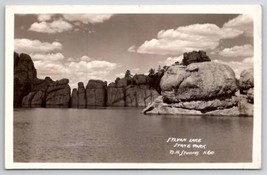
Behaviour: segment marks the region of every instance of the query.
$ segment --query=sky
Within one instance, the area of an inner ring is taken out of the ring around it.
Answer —
[[[150,68],[158,69],[159,66],[170,65],[177,61],[181,61],[184,52],[190,52],[194,50],[204,50],[212,61],[229,65],[234,71],[238,79],[241,71],[253,66],[253,18],[245,14],[15,14],[15,25],[14,48],[17,53],[27,53],[32,57],[37,73],[37,78],[44,78],[48,76],[55,80],[66,78],[70,79],[70,85],[72,88],[77,87],[77,82],[82,82],[86,85],[89,79],[98,79],[110,82],[114,81],[118,77],[123,77],[128,68],[132,74],[147,73]]]

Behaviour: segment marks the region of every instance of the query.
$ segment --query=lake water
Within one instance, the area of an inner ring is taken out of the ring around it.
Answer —
[[[43,108],[23,109],[14,109],[14,162],[107,162],[126,163],[130,162],[135,163],[149,162],[154,163],[163,162],[188,162],[192,163],[197,162],[252,162],[252,148],[253,118],[239,117],[217,117],[193,116],[171,115],[144,115],[139,112],[143,109],[137,108],[114,108],[92,109],[61,109]],[[196,143],[189,142],[189,138],[195,138]],[[171,141],[167,142],[169,137],[178,138]],[[190,145],[190,148],[184,147]]]

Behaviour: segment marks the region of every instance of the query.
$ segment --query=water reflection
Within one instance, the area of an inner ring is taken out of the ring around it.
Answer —
[[[252,136],[253,118],[233,117],[224,117],[172,115],[144,115],[139,112],[142,110],[135,108],[118,108],[96,109],[48,109],[36,108],[34,109],[17,109],[14,113],[14,160],[18,162],[251,162],[252,158]],[[202,144],[206,144],[206,150],[215,150],[215,156],[182,156],[170,155],[170,149],[174,149],[172,143],[165,143],[169,137],[190,138],[198,138],[202,139]]]

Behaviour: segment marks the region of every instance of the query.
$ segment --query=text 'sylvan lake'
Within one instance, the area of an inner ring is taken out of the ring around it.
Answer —
[[[253,117],[197,116],[179,115],[147,115],[141,114],[141,108],[108,108],[86,109],[64,109],[42,108],[33,108],[29,109],[22,108],[18,109],[14,109],[14,162],[47,162],[108,163],[193,163],[205,162],[209,163],[240,162],[252,162],[252,153]]]

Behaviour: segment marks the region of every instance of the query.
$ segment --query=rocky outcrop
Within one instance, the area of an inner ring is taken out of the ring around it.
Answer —
[[[78,93],[77,88],[73,88],[71,98],[71,107],[73,108],[77,108],[78,106]]]
[[[239,82],[239,86],[241,94],[246,94],[249,89],[254,87],[253,69],[254,68],[250,68],[250,69],[245,70],[241,72]]]
[[[22,106],[25,107],[45,107],[46,93],[47,90],[49,85],[54,82],[50,77],[46,77],[45,79],[38,79],[36,78],[32,83],[32,85],[31,92],[25,96],[24,97],[22,102]]]
[[[170,104],[165,103],[162,96],[158,96],[151,104],[146,107],[143,111],[144,114],[182,114],[180,115],[187,114],[191,114],[198,115],[202,114],[201,112],[196,110],[192,110],[180,108],[174,107]]]
[[[138,85],[140,85],[149,84],[150,80],[151,79],[147,76],[143,74],[137,74],[133,76],[133,84]]]
[[[151,89],[147,86],[146,85],[142,85],[138,86],[132,85],[133,86],[128,86],[126,89],[126,93],[125,93],[126,98],[125,100],[126,106],[131,107],[144,107],[153,102],[155,98],[159,96],[158,92],[156,90],[152,89]]]
[[[31,101],[31,107],[44,107],[45,105],[45,100],[46,92],[41,90],[40,91],[36,91],[36,94],[35,92],[34,96]]]
[[[237,107],[237,102],[235,98],[233,103],[226,100],[224,101],[219,101],[219,100],[204,102],[206,101],[201,101],[195,102],[195,101],[183,103],[173,103],[167,104],[169,103],[164,102],[164,98],[163,96],[159,96],[154,102],[147,106],[143,111],[144,114],[173,114],[194,115],[204,115],[202,114],[209,115],[227,115],[232,116],[239,115],[239,111]],[[225,108],[221,107],[225,104]],[[218,106],[220,107],[215,107]]]
[[[161,80],[160,84],[162,92],[161,94],[164,96],[167,101],[171,102],[190,101],[212,99],[224,96],[228,96],[231,97],[236,92],[238,88],[234,72],[229,66],[223,64],[212,62],[204,62],[200,63],[192,63],[186,67],[179,65],[171,66],[164,75]]]
[[[31,92],[33,85],[34,80],[37,78],[37,73],[32,60],[30,56],[26,54],[22,53],[20,55],[16,53],[14,53],[14,100],[14,106],[17,107],[21,107],[22,105],[23,97]]]
[[[45,79],[35,79],[34,83],[33,81],[33,86],[32,91],[46,91],[49,85],[54,82],[50,77],[45,77]]]
[[[36,92],[30,92],[28,95],[24,96],[21,105],[22,103],[22,107],[31,107],[31,102]]]
[[[202,51],[192,51],[194,52],[184,53],[183,56],[182,64],[186,66],[192,63],[200,62],[204,62],[211,61],[211,58],[210,60],[209,56],[206,55],[206,52]]]
[[[253,73],[253,69],[251,68],[252,69],[248,69],[241,72],[239,81],[239,85],[240,89],[239,93],[237,93],[237,95],[239,99],[238,108],[241,115],[249,116],[253,116],[254,106],[254,82]]]
[[[250,104],[253,102],[253,84],[251,83],[253,79],[253,74],[243,73],[240,79],[240,87],[243,91],[238,95],[239,91],[238,84],[233,71],[229,66],[214,62],[207,62],[211,59],[206,58],[205,54],[197,52],[194,52],[184,55],[186,60],[183,60],[184,65],[176,64],[168,68],[161,80],[160,84],[161,90],[161,95],[152,103],[145,108],[143,112],[146,114],[184,114],[227,115],[231,116],[242,115],[252,115],[251,109],[253,109]],[[200,62],[202,57],[204,57],[204,62]],[[189,61],[187,60],[197,60],[195,61]]]
[[[86,106],[89,107],[96,106],[101,107],[106,106],[106,96],[107,82],[105,81],[106,82],[99,80],[89,80],[87,85],[86,88]]]
[[[79,108],[112,106],[121,107],[146,107],[143,112],[147,114],[168,114],[219,115],[230,115],[228,116],[238,115],[253,116],[254,90],[253,73],[253,69],[246,70],[241,73],[239,82],[237,83],[234,72],[229,66],[215,62],[211,62],[209,57],[202,51],[185,53],[182,64],[176,63],[169,67],[165,67],[156,72],[152,68],[149,72],[149,75],[137,74],[132,76],[128,69],[124,78],[118,78],[107,86],[107,82],[99,80],[89,80],[85,88],[82,82],[78,82],[78,88],[74,88],[71,95],[70,92],[69,79],[63,79],[55,81],[48,77],[44,79],[38,79],[36,73],[33,63],[29,55],[23,54],[19,55],[14,52],[14,106],[33,107],[75,107]]]
[[[205,114],[205,115],[209,115],[222,116],[236,116],[240,115],[238,108],[239,107],[234,106],[236,107],[229,108],[221,109],[210,111],[206,113]]]
[[[144,107],[151,103],[159,94],[156,89],[150,86],[151,81],[151,77],[141,74],[137,74],[132,77],[125,77],[121,79],[116,79],[115,83],[110,83],[108,87],[107,88],[107,106],[132,107]]]
[[[69,84],[68,86],[69,80],[67,79],[63,79],[56,81],[50,84],[47,90],[46,105],[46,107],[69,107],[70,103],[70,89],[71,91]]]
[[[25,96],[24,97],[22,102],[22,106],[25,107],[45,107],[45,103],[46,91],[48,87],[53,81],[51,78],[47,77],[44,80],[40,79],[36,79],[33,81],[33,85],[31,89],[31,92]]]
[[[204,113],[207,111],[211,111],[213,110],[231,108],[237,106],[238,102],[238,98],[235,96],[230,97],[232,98],[222,98],[206,100],[191,101],[175,103],[171,106],[179,108],[188,109],[198,110]]]
[[[123,88],[124,88],[133,83],[133,79],[130,77],[125,77],[121,79],[119,79],[116,83],[116,87]]]
[[[124,107],[125,105],[125,89],[121,87],[117,87],[112,84],[107,87],[107,106],[120,107]]]
[[[239,100],[238,107],[240,115],[249,116],[253,116],[253,112],[254,106],[252,102],[251,104],[248,100],[246,95],[241,94],[238,96]]]
[[[78,93],[77,91],[78,99],[78,106],[79,108],[83,108],[86,107],[86,91],[83,83],[81,82],[79,82],[78,85]]]

